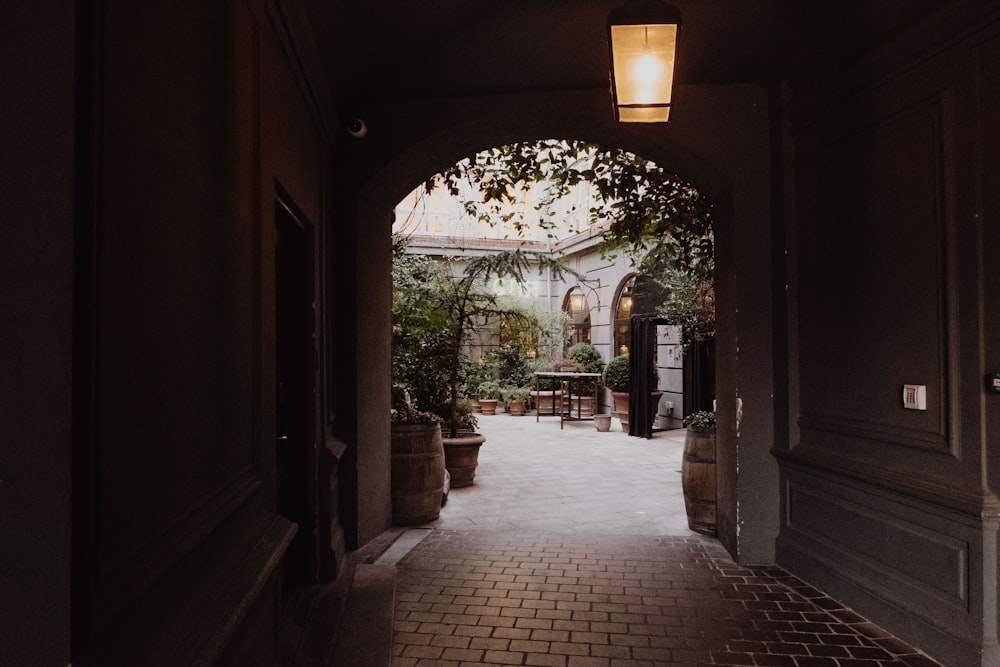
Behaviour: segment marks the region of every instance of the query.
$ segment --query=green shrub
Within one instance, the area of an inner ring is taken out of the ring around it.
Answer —
[[[605,365],[602,357],[599,351],[591,343],[581,342],[572,346],[569,351],[568,358],[577,363],[580,367],[580,372],[591,373],[602,373]],[[598,385],[598,379],[593,380],[578,381],[578,391],[584,395],[594,394]]]
[[[602,373],[605,364],[599,351],[591,343],[581,342],[572,346],[569,351],[568,358],[579,363],[583,372],[592,373]]]
[[[479,384],[488,380],[496,380],[496,371],[495,366],[487,361],[463,361],[463,375],[468,394],[475,394]]]
[[[487,362],[493,364],[496,370],[496,378],[501,385],[522,386],[528,385],[533,380],[527,358],[519,347],[510,343],[506,343],[491,350],[487,353]]]
[[[501,386],[496,380],[487,380],[479,384],[476,391],[476,394],[479,399],[500,399],[501,395]]]
[[[624,392],[628,391],[630,370],[629,363],[629,356],[627,353],[616,356],[608,363],[604,369],[602,378],[603,384],[613,391],[620,392]]]
[[[625,353],[616,357],[609,362],[605,368],[602,376],[603,384],[613,391],[622,392],[629,392],[630,365],[629,354]],[[649,381],[651,389],[656,390],[658,382],[658,371],[654,362],[649,368]]]
[[[714,412],[710,411],[698,411],[686,416],[683,420],[683,425],[687,428],[693,431],[697,431],[706,432],[715,430],[716,426],[716,417]]]
[[[522,387],[507,386],[501,390],[501,394],[504,401],[508,403],[512,401],[526,401],[529,397],[529,390]]]

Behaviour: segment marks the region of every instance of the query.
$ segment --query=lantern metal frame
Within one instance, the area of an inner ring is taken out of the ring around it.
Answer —
[[[620,122],[668,122],[672,103],[674,76],[678,41],[681,25],[681,14],[677,8],[661,0],[630,0],[613,11],[608,15],[607,34],[609,49],[611,90],[615,119]],[[641,93],[631,92],[624,81],[626,69],[648,71],[650,78],[662,73],[662,78],[651,78]],[[648,50],[638,51],[621,43],[631,31],[635,36],[641,27]],[[655,38],[652,45],[649,41],[651,29]],[[647,64],[649,68],[640,68],[640,61]],[[632,95],[629,99],[621,100],[621,95]]]

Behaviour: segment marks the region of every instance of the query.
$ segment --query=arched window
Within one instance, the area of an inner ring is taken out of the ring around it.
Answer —
[[[635,273],[623,279],[619,286],[614,303],[614,355],[626,353],[629,351],[629,328],[634,298]]]
[[[571,316],[573,324],[573,333],[569,342],[570,346],[582,342],[591,343],[591,320],[589,303],[586,296],[579,287],[574,287],[566,294],[563,304],[563,310]]]

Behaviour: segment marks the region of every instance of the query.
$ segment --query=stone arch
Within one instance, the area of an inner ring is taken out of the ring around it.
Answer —
[[[720,538],[736,559],[759,563],[772,562],[778,526],[777,467],[769,451],[774,438],[773,351],[769,330],[773,309],[770,200],[771,174],[760,166],[769,164],[767,93],[756,86],[707,86],[678,91],[678,106],[669,125],[616,124],[606,106],[606,91],[581,91],[484,99],[418,101],[358,111],[365,117],[373,143],[366,146],[363,139],[350,149],[358,158],[347,176],[358,189],[351,214],[356,217],[357,284],[385,286],[382,294],[369,294],[367,312],[358,312],[358,344],[355,363],[369,375],[358,377],[359,389],[373,390],[379,385],[386,396],[381,406],[377,400],[358,417],[359,425],[371,428],[370,445],[379,449],[387,441],[388,423],[380,431],[374,422],[384,422],[388,411],[389,319],[388,253],[392,208],[406,193],[429,176],[479,150],[516,141],[550,138],[578,139],[629,150],[654,161],[695,186],[713,200],[716,241],[718,357],[719,437],[719,473],[732,493],[719,499]],[[751,408],[758,410],[756,424],[744,417],[739,440],[735,427],[735,404],[739,395],[746,416]],[[736,470],[754,480],[742,497],[736,483]],[[758,356],[737,355],[737,339],[742,350],[755,345]],[[762,529],[750,531],[741,516],[752,516]],[[370,377],[373,368],[386,368],[386,376],[376,380]],[[740,450],[739,442],[752,443],[752,449]],[[383,337],[373,346],[372,335]]]

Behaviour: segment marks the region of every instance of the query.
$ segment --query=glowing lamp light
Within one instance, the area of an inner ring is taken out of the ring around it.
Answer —
[[[570,309],[574,312],[582,312],[586,307],[586,298],[584,294],[575,293],[570,295]]]
[[[624,5],[612,11],[608,18],[608,35],[611,57],[611,86],[616,120],[623,122],[668,122],[670,112],[676,44],[681,21],[679,9],[659,0],[629,0]]]

